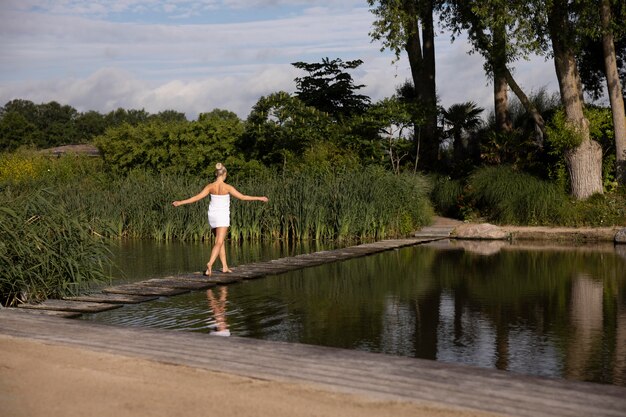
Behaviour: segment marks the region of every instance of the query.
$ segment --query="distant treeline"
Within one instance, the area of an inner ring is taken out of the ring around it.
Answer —
[[[24,145],[39,148],[54,147],[69,144],[89,143],[95,137],[104,133],[107,128],[119,126],[125,123],[134,126],[153,120],[168,122],[173,121],[187,121],[185,114],[172,110],[163,111],[156,114],[151,114],[144,110],[128,110],[120,108],[105,114],[94,111],[80,112],[71,106],[52,101],[47,103],[36,104],[28,100],[16,99],[8,102],[0,109],[0,152],[12,151]]]

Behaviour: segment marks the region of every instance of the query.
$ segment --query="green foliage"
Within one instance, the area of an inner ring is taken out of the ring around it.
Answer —
[[[235,142],[243,132],[243,124],[233,113],[216,110],[210,113],[202,114],[197,122],[163,122],[159,120],[150,121],[136,126],[126,124],[110,129],[103,135],[96,139],[96,144],[102,152],[107,167],[114,172],[126,173],[134,169],[141,169],[156,172],[190,173],[200,175],[211,175],[215,162],[228,160],[228,158],[238,158],[239,155],[235,148]]]
[[[296,96],[304,103],[332,116],[336,121],[344,118],[363,113],[370,103],[370,97],[355,93],[365,85],[355,85],[351,75],[345,71],[358,68],[364,61],[358,60],[344,62],[340,59],[334,59],[324,58],[321,63],[314,63],[296,62],[291,64],[295,67],[305,71],[310,75],[294,79],[297,87]]]
[[[174,122],[183,122],[187,119],[184,114],[173,110],[166,110],[154,115],[150,114],[144,110],[127,110],[120,108],[103,115],[95,111],[88,111],[82,114],[69,105],[62,105],[54,101],[47,103],[36,104],[27,100],[16,99],[8,102],[0,109],[0,151],[12,151],[23,146],[29,146],[37,148],[45,148],[71,144],[87,143],[92,141],[94,137],[103,134],[108,127],[115,127],[125,124],[136,126],[149,121]]]
[[[518,172],[507,166],[481,168],[474,172],[469,180],[469,189],[476,206],[480,212],[491,220],[503,224],[544,225],[557,224],[568,218],[567,210],[572,206],[569,198],[563,189],[552,183],[537,178],[522,172]]]
[[[589,226],[598,227],[618,225],[622,226],[626,224],[626,195],[623,190],[616,190],[612,192],[601,194],[596,194],[583,201],[575,201],[572,215],[568,223],[573,226]]]
[[[238,147],[243,150],[248,159],[256,159],[269,166],[286,166],[292,159],[301,157],[306,149],[314,143],[323,142],[336,142],[338,134],[338,127],[327,114],[321,112],[313,107],[305,105],[300,99],[291,96],[285,92],[278,92],[266,97],[262,97],[253,108],[247,120],[245,131],[238,143]]]
[[[84,213],[59,203],[58,196],[44,189],[14,195],[6,191],[0,194],[0,269],[0,303],[4,305],[13,305],[20,302],[41,300],[50,297],[59,297],[77,293],[95,283],[106,281],[104,268],[108,261],[108,253],[103,243],[97,240],[92,236]]]
[[[555,152],[562,154],[566,151],[577,147],[583,142],[583,136],[578,130],[567,121],[564,111],[560,108],[554,115],[551,121],[546,127],[547,137]]]
[[[464,188],[462,182],[459,180],[454,180],[449,177],[438,175],[432,177],[433,188],[430,194],[430,198],[435,209],[440,215],[456,218],[462,218],[464,206],[463,202],[464,198]]]

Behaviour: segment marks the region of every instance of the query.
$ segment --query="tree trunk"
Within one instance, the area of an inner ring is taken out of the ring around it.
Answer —
[[[531,115],[535,123],[536,129],[540,138],[539,142],[541,146],[543,142],[543,137],[545,133],[545,121],[541,115],[517,83],[510,72],[506,67],[504,70],[504,75],[508,84],[511,88],[520,101],[525,110]]]
[[[567,151],[565,155],[571,186],[571,192],[573,197],[579,200],[585,199],[593,194],[603,192],[602,178],[601,174],[602,170],[602,150],[600,144],[592,140],[585,140],[579,147]],[[598,175],[592,175],[595,171]]]
[[[589,123],[583,113],[583,103],[579,79],[574,54],[569,42],[570,26],[568,15],[567,0],[558,0],[553,3],[549,11],[548,22],[552,44],[556,73],[559,84],[561,100],[565,110],[565,115],[568,122],[582,136],[582,142],[578,147],[567,152],[565,156],[571,183],[571,195],[579,200],[584,199],[594,194],[603,192],[602,175],[602,150],[598,143],[590,139],[589,130]]]
[[[513,129],[512,123],[510,117],[508,102],[508,85],[505,74],[506,68],[506,34],[503,26],[499,26],[493,29],[493,45],[492,50],[494,86],[494,102],[496,129],[497,133],[511,133]]]
[[[607,85],[612,113],[616,147],[616,160],[617,178],[620,184],[626,185],[626,117],[620,80],[617,68],[616,57],[613,34],[610,28],[611,20],[611,8],[609,0],[602,0],[601,9],[600,9],[603,34],[602,41]]]
[[[407,36],[406,49],[418,103],[426,107],[426,120],[421,129],[421,140],[419,159],[423,167],[428,168],[435,166],[438,158],[437,118],[435,74],[435,57],[433,11],[433,4],[432,0],[421,1],[418,9],[415,0],[405,0],[403,4],[406,14],[415,18],[409,19],[405,29]],[[421,36],[420,33],[419,22],[421,22]]]

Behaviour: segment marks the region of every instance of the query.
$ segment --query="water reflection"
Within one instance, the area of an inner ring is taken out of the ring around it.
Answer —
[[[226,307],[228,290],[226,286],[219,286],[219,296],[215,296],[213,289],[207,289],[207,296],[209,307],[214,317],[214,323],[210,324],[210,334],[217,336],[230,336],[230,331],[226,319]]]
[[[210,333],[216,330],[220,310],[232,335],[372,351],[494,368],[523,373],[626,385],[626,262],[613,247],[543,247],[535,245],[515,246],[501,242],[497,245],[468,242],[462,244],[452,243],[418,246],[292,272],[229,286],[223,297],[220,289],[215,289],[212,296],[199,292],[97,314],[86,318],[111,323],[172,328]]]

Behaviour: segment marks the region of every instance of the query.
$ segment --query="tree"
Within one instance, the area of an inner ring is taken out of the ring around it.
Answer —
[[[211,176],[215,162],[227,160],[231,158],[239,159],[239,153],[235,144],[244,131],[243,122],[232,112],[215,110],[210,113],[202,114],[198,121],[188,122],[164,122],[157,119],[134,126],[127,123],[107,129],[105,134],[97,138],[96,143],[109,169],[119,172],[126,172],[138,168],[156,172],[171,172]]]
[[[625,166],[626,152],[626,117],[624,113],[624,83],[619,79],[626,80],[626,23],[626,5],[623,1],[603,0],[586,2],[578,27],[582,27],[580,52],[577,56],[577,63],[583,87],[594,99],[598,99],[608,92],[612,113],[615,143],[616,169],[617,176],[621,183],[626,184]]]
[[[392,97],[380,101],[376,103],[369,109],[364,118],[372,130],[376,131],[388,157],[393,172],[399,175],[403,161],[412,155],[412,141],[414,134],[414,116],[411,107],[413,104],[406,103],[397,97]]]
[[[463,159],[468,147],[463,140],[463,135],[469,131],[475,129],[481,125],[482,121],[480,115],[484,110],[475,103],[470,101],[465,103],[453,104],[449,108],[442,111],[442,114],[445,125],[449,127],[445,134],[453,137],[453,150],[454,160],[458,162]]]
[[[0,152],[10,152],[24,145],[35,145],[32,138],[36,130],[35,125],[31,123],[21,114],[17,112],[10,112],[2,115],[0,119]]]
[[[338,128],[329,115],[320,111],[314,107],[305,105],[299,98],[293,97],[285,92],[277,92],[265,97],[261,97],[255,105],[247,119],[245,131],[238,143],[239,147],[249,159],[256,159],[267,165],[280,165],[285,166],[290,158],[302,156],[305,150],[315,142],[335,141]]]
[[[520,0],[484,0],[472,9],[481,17],[487,19],[491,16],[498,16],[491,11],[504,8],[512,19],[507,27],[509,43],[512,57],[525,51],[533,51],[545,54],[549,53],[554,59],[556,73],[568,128],[578,137],[578,141],[564,152],[570,178],[571,192],[575,198],[583,199],[595,193],[602,193],[602,158],[600,145],[590,139],[588,122],[583,115],[583,104],[582,89],[575,58],[578,50],[581,27],[578,21],[585,6],[589,6],[589,2],[571,2],[567,0],[534,1]],[[514,92],[516,87],[513,80],[506,77]],[[523,95],[518,97],[524,103]]]
[[[351,75],[345,71],[358,68],[364,61],[356,60],[344,62],[340,59],[329,60],[329,58],[324,58],[321,63],[314,63],[296,62],[291,64],[295,67],[305,71],[310,75],[303,77],[295,78],[297,88],[296,95],[304,104],[315,108],[330,115],[336,120],[341,120],[354,115],[362,114],[369,106],[370,98],[364,95],[356,94],[364,85],[355,85]]]
[[[602,174],[602,151],[600,145],[589,137],[589,123],[583,112],[584,103],[580,77],[577,69],[575,56],[576,34],[573,23],[570,19],[570,15],[574,12],[567,0],[554,0],[546,5],[547,21],[547,27],[552,45],[552,50],[558,82],[568,128],[573,130],[579,138],[578,145],[567,150],[565,155],[570,181],[572,195],[577,199],[584,199],[596,193],[603,193]]]
[[[540,144],[543,140],[545,129],[545,120],[512,75],[510,65],[516,60],[542,48],[535,39],[532,23],[522,19],[530,14],[529,5],[524,2],[510,2],[506,0],[475,1],[454,0],[445,2],[442,13],[442,17],[445,23],[453,32],[453,40],[466,30],[474,52],[480,53],[485,59],[484,67],[487,75],[493,79],[494,87],[494,104],[497,133],[511,134],[513,129],[509,108],[507,91],[509,86],[534,121]]]
[[[185,113],[180,112],[173,110],[165,110],[155,114],[148,117],[152,120],[156,119],[160,120],[164,122],[183,122],[187,120]]]
[[[368,4],[373,7],[371,11],[376,17],[370,37],[375,40],[382,41],[383,49],[389,49],[394,52],[398,60],[403,50],[407,53],[416,94],[416,100],[425,110],[425,120],[421,135],[421,140],[415,144],[421,143],[419,160],[422,167],[431,168],[435,167],[438,158],[439,142],[437,136],[437,103],[435,77],[435,54],[433,14],[437,5],[436,0],[368,0]]]
[[[103,134],[106,129],[106,124],[105,117],[98,112],[92,110],[80,114],[77,118],[75,123],[76,129],[76,138],[79,143],[86,143],[92,141],[97,136]]]
[[[612,24],[611,0],[601,0],[600,11],[600,16],[602,31],[602,42],[608,93],[611,105],[614,128],[616,149],[616,161],[617,177],[619,182],[626,185],[626,115],[624,109],[624,102],[622,89],[618,72],[616,57]]]

